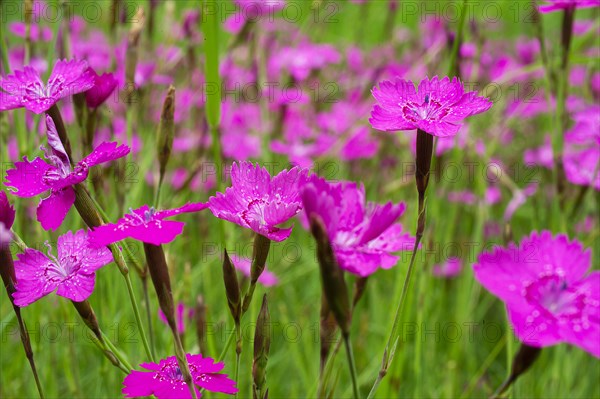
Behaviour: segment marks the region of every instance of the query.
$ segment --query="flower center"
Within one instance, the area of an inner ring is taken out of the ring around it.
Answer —
[[[585,295],[570,288],[564,278],[558,275],[554,274],[544,276],[526,286],[524,296],[530,303],[537,305],[557,318],[580,318],[585,304]]]

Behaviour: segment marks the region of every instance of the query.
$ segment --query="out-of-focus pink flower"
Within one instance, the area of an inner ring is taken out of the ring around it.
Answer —
[[[349,161],[364,158],[371,158],[375,156],[379,149],[379,141],[371,135],[371,131],[367,126],[363,126],[356,129],[341,149],[340,156],[342,160]]]
[[[198,212],[208,207],[207,203],[189,203],[179,208],[168,210],[157,210],[146,205],[134,210],[133,209],[115,224],[105,224],[96,228],[90,232],[90,242],[96,247],[106,246],[112,243],[128,238],[132,238],[149,244],[158,245],[169,243],[182,233],[185,223],[180,221],[166,220],[165,219],[184,213],[189,213]]]
[[[141,367],[150,371],[142,371],[132,370],[123,382],[124,387],[122,392],[126,398],[155,395],[157,399],[172,399],[176,398],[187,399],[193,398],[184,380],[175,355],[155,363],[141,363]],[[208,391],[229,394],[234,394],[238,392],[235,381],[231,380],[224,374],[219,373],[224,367],[224,362],[215,363],[213,359],[199,355],[186,354],[186,357],[195,388],[197,397],[200,398],[201,394],[198,387]]]
[[[294,226],[287,228],[276,227],[289,220],[301,210],[301,204],[298,189],[298,185],[305,176],[305,172],[296,166],[289,170],[284,170],[272,178],[266,169],[248,162],[234,162],[231,171],[232,186],[227,188],[224,194],[218,193],[209,199],[209,207],[214,216],[250,229],[274,241],[282,241],[288,238]]]
[[[177,330],[179,334],[183,334],[185,332],[185,328],[186,324],[185,323],[186,317],[189,321],[193,318],[194,308],[188,308],[181,302],[176,305],[176,324]],[[158,312],[159,318],[164,324],[169,325],[166,317],[161,308],[159,308]]]
[[[505,303],[515,334],[522,342],[535,347],[544,347],[566,342],[577,346],[600,358],[600,272],[596,271],[586,274],[591,265],[591,250],[583,250],[583,245],[576,240],[570,241],[566,235],[560,234],[554,237],[548,230],[540,233],[534,232],[522,240],[519,246],[511,243],[507,248],[497,247],[489,252],[482,253],[473,267],[476,279],[489,291]]]
[[[460,258],[454,257],[449,257],[444,263],[433,266],[432,271],[433,275],[437,277],[451,278],[457,276],[462,270],[462,262]]]
[[[484,197],[485,202],[489,205],[493,205],[501,201],[501,190],[496,186],[490,186],[486,189]]]
[[[30,24],[30,39],[34,42],[42,41],[45,42],[52,40],[53,35],[52,30],[48,27],[42,27],[36,24]],[[12,33],[19,37],[26,38],[26,33],[27,25],[23,22],[11,22],[8,26],[11,33]]]
[[[538,187],[538,183],[531,183],[523,189],[516,189],[513,193],[513,197],[509,202],[505,210],[504,217],[504,221],[510,221],[517,209],[527,202],[527,198],[535,194]]]
[[[465,92],[462,84],[456,77],[451,80],[447,77],[441,80],[436,76],[431,80],[427,78],[421,81],[417,91],[413,83],[396,77],[395,82],[387,81],[380,82],[379,88],[375,87],[372,92],[378,103],[374,107],[369,121],[376,130],[391,131],[420,129],[432,135],[442,137],[454,136],[459,130],[463,121],[466,117],[484,112],[491,108],[492,102],[487,98],[477,96],[476,92]]]
[[[251,260],[247,258],[237,256],[231,257],[231,259],[236,269],[240,270],[245,277],[250,278],[251,276]],[[267,287],[273,286],[277,284],[278,280],[277,276],[273,273],[265,269],[258,279],[258,282]]]
[[[358,187],[355,183],[348,182],[338,183],[330,183],[316,175],[312,175],[300,190],[306,216],[310,218],[313,214],[319,217],[326,226],[328,235],[338,263],[341,268],[352,273],[363,277],[371,275],[379,268],[389,269],[397,263],[398,257],[390,253],[399,251],[412,250],[415,240],[409,233],[404,232],[401,224],[396,222],[405,210],[404,203],[394,204],[390,202],[385,204],[367,203],[363,186]]]
[[[583,8],[596,7],[600,6],[600,0],[544,0],[547,4],[538,6],[541,13],[546,13],[555,11],[564,10],[570,8]]]
[[[466,205],[472,205],[476,203],[478,198],[472,191],[466,190],[461,191],[453,191],[448,193],[447,197],[449,202],[458,203],[462,203]]]
[[[62,98],[89,90],[94,84],[94,77],[88,69],[87,61],[74,61],[58,60],[55,65],[47,84],[43,83],[38,72],[32,66],[25,66],[23,71],[17,70],[11,75],[0,77],[0,96],[3,100],[0,104],[0,111],[24,107],[28,110],[38,114],[46,111]]]
[[[521,37],[520,36],[517,40],[515,45],[518,57],[520,62],[525,65],[528,65],[533,63],[539,53],[540,49],[539,41],[536,39],[532,39]]]
[[[593,229],[596,224],[596,218],[592,216],[587,216],[584,220],[580,222],[575,225],[575,231],[578,233],[590,233]]]
[[[542,166],[549,169],[552,169],[554,165],[554,158],[550,136],[546,135],[544,140],[544,144],[537,148],[525,150],[524,155],[524,161],[526,165],[531,166]]]
[[[589,185],[600,191],[600,106],[594,105],[574,115],[575,124],[572,129],[567,132],[565,136],[565,147],[563,155],[563,164],[567,180],[573,184],[580,185]]]
[[[293,47],[286,47],[280,50],[276,57],[272,57],[269,61],[269,76],[278,76],[282,71],[286,71],[297,81],[302,81],[309,77],[312,71],[319,70],[330,64],[338,64],[341,60],[341,56],[337,49],[329,44],[314,44],[307,41]]]
[[[89,246],[87,233],[82,229],[74,234],[69,232],[59,237],[57,246],[58,252],[57,258],[51,254],[52,247],[46,242],[48,254],[29,248],[23,253],[18,255],[18,259],[15,263],[15,269],[17,280],[16,291],[13,295],[15,304],[22,307],[30,304],[56,290],[58,295],[79,302],[86,300],[92,293],[95,285],[95,271],[111,262],[113,257],[107,248],[100,248],[94,249]]]
[[[285,0],[234,0],[235,4],[240,8],[237,12],[227,17],[224,23],[224,29],[233,34],[238,34],[242,29],[246,23],[252,22],[256,22],[263,20],[266,22],[272,22],[273,16],[274,13],[281,10],[285,7]]]
[[[72,186],[82,182],[87,178],[91,167],[126,156],[130,151],[129,147],[112,142],[106,142],[101,144],[73,167],[60,140],[51,116],[46,116],[47,134],[50,151],[46,150],[45,161],[38,157],[31,161],[24,157],[22,162],[15,163],[15,168],[8,170],[6,176],[6,186],[16,189],[13,194],[20,197],[33,197],[50,190],[51,193],[49,197],[42,199],[37,209],[37,218],[44,229],[57,229],[61,224],[75,201],[75,192]]]

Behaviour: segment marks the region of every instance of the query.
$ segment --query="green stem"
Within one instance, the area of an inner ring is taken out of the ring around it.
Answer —
[[[122,353],[110,340],[106,334],[105,335],[103,331],[101,331],[102,336],[106,344],[118,360],[129,370],[128,372],[132,370],[133,368],[129,361],[128,361]]]
[[[152,362],[155,362],[149,343],[144,330],[139,310],[133,289],[129,273],[124,275],[126,281],[129,297],[131,302],[138,327],[140,329],[140,333],[145,350],[148,357]]]
[[[421,237],[417,235],[406,277],[403,286],[400,299],[396,311],[391,333],[389,337],[388,342],[385,349],[381,368],[378,374],[378,376],[367,398],[369,399],[374,398],[375,393],[381,381],[386,374],[389,366],[394,356],[398,340],[397,333],[403,308],[407,294],[415,261],[416,255],[421,238]]]
[[[345,335],[343,338],[346,350],[351,377],[354,399],[359,399],[360,397],[357,380],[357,375],[354,357],[349,335]]]

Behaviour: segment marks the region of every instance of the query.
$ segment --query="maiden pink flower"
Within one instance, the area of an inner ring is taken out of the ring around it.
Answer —
[[[574,116],[575,124],[572,129],[567,132],[565,136],[565,149],[563,155],[563,161],[565,173],[568,181],[577,185],[591,186],[600,192],[600,106],[594,105],[579,112]]]
[[[17,70],[11,75],[0,77],[0,99],[0,111],[8,110],[23,107],[37,114],[47,111],[62,98],[86,91],[94,86],[94,76],[88,69],[87,61],[70,60],[58,60],[55,65],[47,84],[43,83],[38,72],[30,66],[25,66],[23,71]]]
[[[300,197],[298,191],[298,184],[305,174],[300,168],[296,167],[289,170],[284,170],[272,178],[266,169],[248,162],[234,163],[231,172],[232,186],[226,189],[225,194],[219,193],[209,199],[209,207],[214,216],[250,229],[274,241],[282,241],[288,238],[291,233],[293,226],[286,228],[280,228],[276,226],[287,221],[298,213],[301,209]]]
[[[371,114],[370,122],[375,129],[386,131],[394,131],[419,129],[434,136],[443,137],[453,136],[457,133],[462,125],[462,121],[467,117],[484,112],[491,108],[493,103],[488,98],[477,96],[476,92],[465,92],[462,83],[456,77],[451,80],[447,77],[441,80],[436,76],[430,80],[426,78],[421,81],[416,91],[413,82],[398,78],[394,82],[388,81],[380,81],[379,88],[375,87],[371,92],[378,102],[374,107]]]
[[[89,246],[87,233],[82,229],[75,233],[69,232],[58,238],[57,257],[51,254],[52,247],[46,242],[48,254],[29,248],[23,253],[18,255],[18,259],[15,263],[15,269],[17,280],[16,291],[13,295],[15,304],[22,307],[27,306],[52,292],[57,290],[56,294],[78,302],[86,300],[92,293],[95,285],[95,271],[108,264],[112,261],[112,254],[107,248],[94,249]]]
[[[393,252],[413,249],[415,238],[404,232],[401,224],[396,222],[405,210],[405,203],[394,204],[390,202],[384,204],[366,203],[364,187],[351,182],[331,183],[313,174],[301,188],[301,195],[305,212],[308,217],[312,214],[318,215],[327,227],[328,235],[338,263],[341,268],[354,274],[364,277],[371,275],[380,267],[386,269],[393,267],[398,262],[398,257],[391,254]]]
[[[555,11],[564,10],[570,8],[583,8],[596,7],[600,6],[600,0],[545,0],[545,2],[550,4],[540,5],[538,10],[542,13],[546,13]]]
[[[591,251],[583,249],[582,244],[576,240],[570,241],[566,235],[560,234],[554,237],[548,230],[540,233],[534,232],[528,237],[524,238],[519,246],[511,243],[507,248],[497,247],[490,252],[482,253],[474,266],[475,278],[490,292],[505,302],[515,334],[521,341],[530,346],[543,347],[565,342],[575,345],[600,358],[600,272],[594,271],[586,275],[591,263]]]
[[[157,363],[143,363],[139,366],[151,371],[140,371],[134,370],[124,379],[122,393],[128,398],[154,395],[157,399],[192,398],[191,394],[184,380],[175,356],[171,356]],[[224,374],[219,373],[224,367],[223,362],[215,363],[213,359],[197,354],[198,355],[187,354],[186,356],[192,378],[195,385],[197,397],[201,396],[198,387],[214,392],[229,394],[234,394],[238,392],[235,381],[231,380]]]
[[[169,243],[182,233],[185,223],[179,221],[163,220],[184,213],[189,213],[198,212],[208,207],[207,203],[189,203],[181,207],[170,210],[163,210],[159,211],[146,205],[134,210],[133,209],[115,224],[106,224],[98,227],[90,232],[90,241],[96,247],[102,247],[127,238],[132,238],[149,244],[158,245]]]
[[[85,92],[86,105],[90,108],[96,108],[103,104],[113,92],[117,85],[119,84],[112,73],[105,73],[99,76],[92,68],[89,68],[91,73],[94,77],[94,86]]]
[[[62,223],[75,200],[75,192],[72,186],[82,182],[87,178],[91,167],[117,159],[127,155],[130,150],[126,145],[119,146],[114,142],[105,142],[96,147],[92,152],[73,167],[60,140],[51,116],[46,116],[47,132],[48,141],[51,151],[45,150],[45,161],[38,157],[31,161],[24,157],[22,162],[15,162],[15,168],[7,171],[6,178],[6,186],[16,189],[13,194],[19,197],[33,197],[50,190],[50,196],[41,200],[37,210],[37,219],[45,230],[56,230]]]

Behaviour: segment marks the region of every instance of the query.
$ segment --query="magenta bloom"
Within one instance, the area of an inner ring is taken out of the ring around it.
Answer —
[[[84,181],[87,177],[91,167],[117,159],[127,155],[130,150],[126,145],[119,146],[114,142],[106,142],[101,144],[72,168],[70,161],[60,140],[51,116],[46,116],[48,143],[52,150],[45,153],[46,161],[38,157],[31,161],[24,157],[22,162],[15,162],[15,168],[7,171],[6,180],[6,185],[16,189],[14,195],[21,197],[33,197],[49,190],[51,194],[46,198],[42,199],[37,209],[37,219],[45,230],[59,228],[75,200],[75,193],[72,186]]]
[[[30,66],[25,66],[23,71],[17,70],[11,75],[0,78],[0,88],[4,91],[0,91],[0,111],[8,110],[23,107],[37,114],[47,111],[62,98],[86,91],[94,86],[94,77],[88,69],[87,61],[70,60],[72,61],[58,60],[55,65],[47,84],[43,83],[38,72]]]
[[[365,194],[364,187],[351,182],[331,183],[313,174],[301,189],[301,195],[306,215],[316,214],[322,219],[326,227],[338,263],[341,268],[357,275],[364,277],[373,273],[380,267],[387,269],[392,267],[398,262],[398,257],[391,254],[393,252],[413,249],[415,238],[404,232],[401,224],[396,222],[406,209],[404,203],[394,204],[390,202],[384,205],[365,202]]]
[[[269,22],[273,21],[273,14],[278,11],[284,8],[285,4],[285,0],[234,0],[234,3],[240,8],[237,12],[227,17],[227,18],[224,22],[224,29],[230,33],[237,34],[241,31],[245,24],[249,22],[257,22],[262,19]]]
[[[462,269],[462,262],[460,258],[454,257],[449,257],[444,263],[437,265],[433,265],[432,271],[433,275],[437,277],[447,278],[451,278],[459,275]]]
[[[231,172],[232,186],[226,189],[225,194],[219,193],[209,199],[209,207],[214,216],[237,224],[243,227],[248,228],[274,241],[282,241],[289,237],[293,227],[285,228],[280,228],[276,226],[287,221],[298,213],[302,209],[298,189],[298,184],[305,175],[298,166],[288,170],[284,170],[272,178],[266,169],[248,162],[234,163]]]
[[[231,259],[235,268],[242,272],[242,274],[248,278],[252,277],[251,276],[251,260],[247,258],[239,257],[232,257]],[[278,283],[278,279],[276,275],[266,269],[264,270],[257,281],[266,287],[274,286]]]
[[[49,253],[45,254],[39,251],[29,248],[23,253],[18,255],[18,259],[15,263],[15,269],[17,280],[16,291],[13,295],[15,304],[22,307],[27,306],[52,292],[57,290],[56,294],[78,302],[86,300],[92,293],[95,285],[95,271],[108,264],[112,261],[112,255],[106,248],[94,249],[89,246],[87,233],[82,229],[75,233],[69,232],[58,238],[58,257],[54,257],[51,253],[51,246],[46,242]]]
[[[451,80],[447,77],[441,80],[436,76],[430,80],[426,78],[421,81],[416,91],[413,82],[398,78],[394,82],[388,81],[381,81],[378,88],[376,87],[371,91],[378,103],[372,110],[370,121],[371,125],[376,129],[384,131],[394,131],[419,129],[437,137],[446,137],[455,135],[462,125],[462,121],[467,117],[484,112],[491,108],[492,103],[488,98],[477,96],[476,92],[465,92],[462,84],[456,77]]]
[[[574,115],[575,125],[565,134],[565,149],[563,155],[563,163],[567,180],[573,184],[580,185],[590,186],[600,191],[600,106],[592,106],[581,111]]]
[[[542,13],[546,13],[560,10],[564,10],[570,8],[583,8],[596,7],[600,6],[600,0],[545,0],[545,2],[549,4],[539,6],[539,11]]]
[[[184,213],[198,212],[208,207],[207,203],[189,203],[181,207],[170,210],[163,210],[159,211],[146,205],[134,210],[130,210],[130,214],[127,214],[115,224],[106,224],[96,228],[90,232],[90,240],[93,245],[97,247],[101,247],[128,238],[132,238],[149,244],[158,245],[168,243],[174,240],[178,235],[182,233],[185,223],[180,221],[164,220],[164,219]]]
[[[12,234],[10,230],[14,222],[15,216],[15,211],[9,202],[6,194],[4,191],[0,191],[0,248],[5,244],[9,244],[12,239]]]
[[[112,73],[105,73],[99,76],[90,66],[89,71],[94,77],[94,86],[85,92],[86,103],[89,108],[97,108],[107,100],[119,83],[117,81]]]
[[[143,363],[139,366],[151,371],[140,371],[134,370],[124,379],[122,393],[128,398],[153,395],[158,399],[183,399],[192,397],[188,387],[185,383],[175,356],[162,359],[159,363]],[[222,362],[216,363],[210,358],[205,358],[200,354],[195,355],[187,354],[186,356],[191,374],[195,385],[208,391],[229,394],[234,394],[238,392],[234,381],[230,379],[224,374],[218,374],[225,367]],[[201,393],[196,387],[196,393],[199,398]]]
[[[523,239],[520,245],[510,244],[508,248],[496,247],[493,251],[481,254],[474,266],[475,277],[486,289],[505,302],[516,336],[526,344],[537,347],[543,347],[565,342],[578,346],[597,357],[600,357],[600,272],[596,271],[586,274],[591,264],[591,251],[583,249],[582,244],[576,240],[570,241],[567,236],[560,234],[554,237],[547,230],[539,234],[535,232]]]

